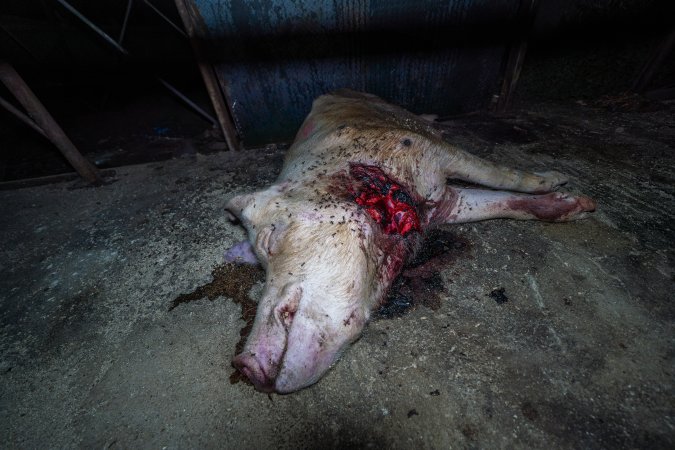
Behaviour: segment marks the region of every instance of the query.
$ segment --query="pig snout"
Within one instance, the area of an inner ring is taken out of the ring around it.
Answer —
[[[251,333],[242,352],[233,359],[232,365],[249,379],[256,389],[263,392],[291,393],[315,383],[330,367],[339,356],[346,345],[358,335],[366,320],[360,308],[345,310],[341,308],[325,307],[325,305],[335,306],[335,302],[327,302],[320,294],[305,292],[299,284],[288,284],[278,296],[271,292],[261,299]]]
[[[251,381],[258,391],[269,393],[270,392],[274,392],[274,378],[269,377],[254,354],[241,353],[234,358],[231,364],[250,381]]]
[[[302,288],[296,283],[288,283],[278,295],[274,292],[266,292],[260,302],[253,327],[243,352],[233,358],[232,365],[251,381],[257,390],[264,392],[275,392],[275,383],[287,349],[288,335],[302,296]]]

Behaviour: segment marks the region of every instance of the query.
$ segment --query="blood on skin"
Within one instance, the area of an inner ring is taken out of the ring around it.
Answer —
[[[550,193],[550,194],[528,197],[511,199],[506,202],[506,206],[510,209],[528,213],[540,220],[549,221],[556,221],[567,217],[572,213],[579,211],[591,211],[595,210],[596,204],[592,199],[585,197],[581,197],[570,199],[563,197],[558,193]]]
[[[380,224],[386,234],[397,234],[404,236],[412,231],[420,231],[420,223],[416,207],[412,199],[402,186],[392,180],[377,166],[351,163],[350,168],[350,176],[361,182],[353,188],[352,194],[355,202],[364,208],[364,209],[376,223]]]

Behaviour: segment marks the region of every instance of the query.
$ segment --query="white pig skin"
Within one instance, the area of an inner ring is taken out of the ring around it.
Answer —
[[[373,309],[379,305],[407,259],[413,256],[427,230],[441,224],[467,222],[499,217],[561,221],[577,218],[596,207],[591,199],[552,191],[568,180],[557,172],[534,174],[495,165],[445,143],[433,125],[372,95],[345,90],[317,98],[290,148],[277,181],[268,188],[232,198],[225,208],[245,226],[253,252],[266,270],[266,286],[258,307],[255,321],[243,351],[232,362],[261,392],[291,393],[317,382],[351,342],[358,338]],[[482,185],[493,189],[467,189],[448,185],[448,178]],[[229,251],[231,258],[251,259],[242,247]]]

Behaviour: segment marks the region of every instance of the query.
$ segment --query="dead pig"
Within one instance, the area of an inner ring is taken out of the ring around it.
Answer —
[[[439,131],[417,117],[370,94],[342,91],[317,98],[287,155],[278,181],[264,190],[231,198],[226,209],[239,219],[248,232],[249,240],[232,248],[228,254],[231,259],[258,260],[267,270],[266,284],[252,330],[243,351],[232,362],[260,391],[290,393],[315,383],[360,334],[371,313],[383,299],[389,286],[418,248],[426,231],[441,224],[469,222],[493,218],[533,219],[566,222],[596,208],[593,199],[553,191],[568,180],[557,171],[535,174],[495,165],[463,151],[443,141]],[[461,188],[447,184],[450,178],[481,185],[491,189]]]

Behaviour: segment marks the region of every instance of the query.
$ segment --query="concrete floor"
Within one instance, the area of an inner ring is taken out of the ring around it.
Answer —
[[[568,191],[594,196],[600,207],[590,219],[564,224],[497,220],[449,228],[456,241],[465,243],[455,256],[444,259],[442,303],[436,310],[420,305],[398,318],[375,320],[323,380],[311,388],[286,396],[260,394],[243,382],[230,384],[231,362],[243,323],[240,306],[223,296],[184,303],[169,311],[174,298],[208,284],[226,249],[245,234],[226,221],[222,208],[229,196],[271,183],[280,167],[283,152],[274,149],[209,155],[189,154],[180,159],[119,168],[116,183],[90,189],[73,182],[0,192],[0,440],[4,447],[167,448],[223,447],[228,448],[674,448],[674,323],[675,115],[672,107],[652,112],[613,112],[587,105],[537,106],[502,120],[474,117],[446,124],[450,139],[493,160],[533,170],[556,169],[571,175]],[[259,283],[252,288],[253,298],[261,292]]]

